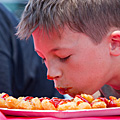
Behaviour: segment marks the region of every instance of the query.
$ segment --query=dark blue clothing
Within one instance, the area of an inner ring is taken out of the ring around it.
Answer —
[[[18,23],[18,21],[13,14],[9,11],[1,4],[0,5],[0,93],[3,92],[5,92],[15,97],[24,96],[31,96],[36,97],[34,96],[41,97],[50,97],[50,98],[54,96],[61,98],[63,98],[63,96],[59,94],[55,88],[54,89],[54,85],[53,81],[47,80],[46,73],[47,70],[45,66],[42,62],[41,59],[34,50],[34,46],[32,37],[28,40],[22,40],[18,39],[16,35],[15,36],[16,31],[16,27]]]

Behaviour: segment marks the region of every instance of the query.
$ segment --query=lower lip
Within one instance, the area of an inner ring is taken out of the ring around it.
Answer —
[[[65,95],[63,94],[67,94],[70,89],[72,89],[72,87],[67,87],[69,88],[55,88],[60,92],[58,93]]]

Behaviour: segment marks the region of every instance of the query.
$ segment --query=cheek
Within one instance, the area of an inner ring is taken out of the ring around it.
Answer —
[[[81,84],[81,85],[85,83],[86,84],[90,84],[88,83],[92,84],[91,82],[98,80],[96,79],[102,80],[105,76],[109,70],[109,61],[106,61],[107,58],[108,60],[108,56],[107,54],[98,52],[96,52],[92,51],[88,52],[88,54],[84,53],[83,55],[79,55],[79,57],[75,56],[71,61],[72,62],[68,65],[69,67],[68,69],[67,67],[68,77],[70,78],[67,78],[73,81],[77,81],[75,83],[73,82],[75,84]]]

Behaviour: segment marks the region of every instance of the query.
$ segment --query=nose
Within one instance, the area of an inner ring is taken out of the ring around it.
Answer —
[[[56,79],[61,77],[62,73],[61,68],[60,70],[59,66],[54,64],[55,65],[47,66],[48,69],[47,74],[47,79],[52,80]]]

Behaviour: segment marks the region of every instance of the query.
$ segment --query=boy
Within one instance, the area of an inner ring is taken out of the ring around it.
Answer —
[[[30,0],[27,5],[24,11],[22,16],[21,21],[18,26],[18,30],[17,35],[21,38],[28,38],[32,33],[34,40],[35,46],[35,50],[38,54],[38,55],[42,57],[48,69],[47,74],[49,79],[53,80],[58,91],[62,94],[68,94],[73,97],[77,94],[85,93],[89,94],[93,94],[103,86],[106,85],[110,85],[115,90],[113,96],[120,97],[119,91],[120,89],[120,0]],[[105,92],[101,90],[103,93]]]

